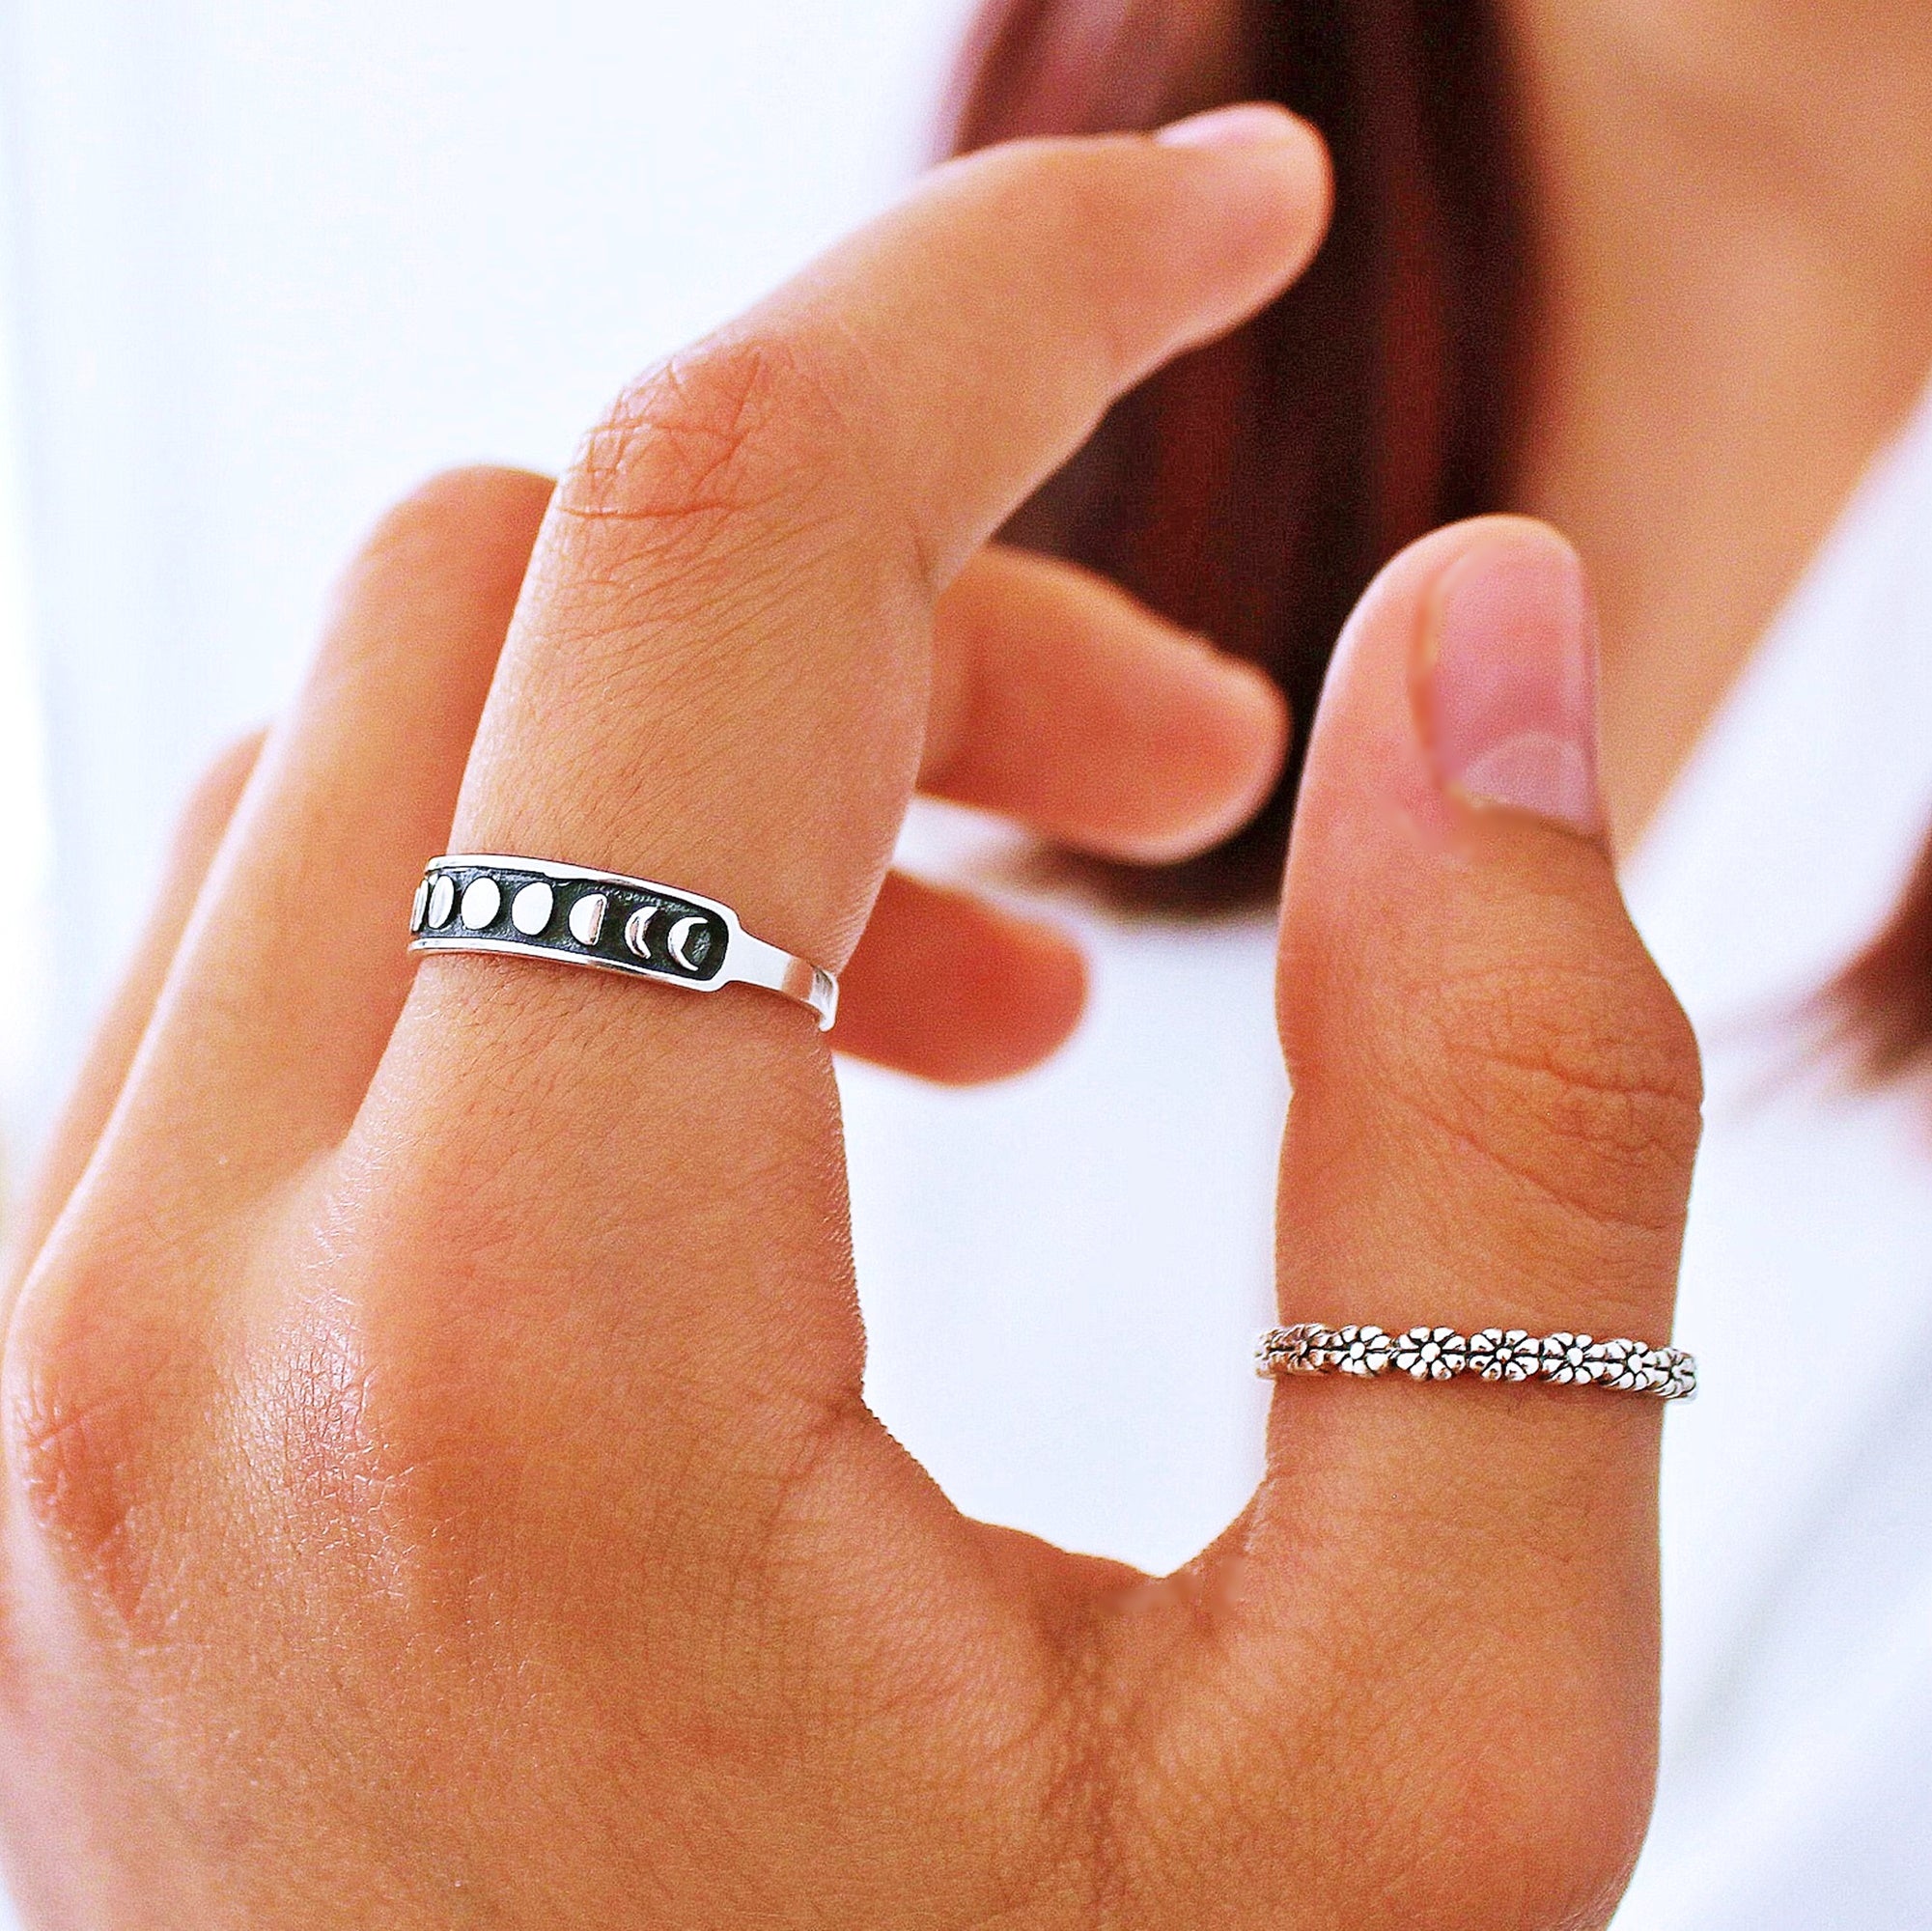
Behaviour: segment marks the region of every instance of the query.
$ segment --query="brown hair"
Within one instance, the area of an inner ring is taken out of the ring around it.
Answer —
[[[1298,285],[1244,330],[1165,369],[1112,410],[1091,443],[1014,518],[1009,538],[1104,572],[1164,613],[1268,669],[1290,698],[1302,744],[1340,625],[1375,571],[1403,545],[1442,522],[1508,506],[1518,369],[1529,290],[1527,210],[1505,51],[1490,0],[989,0],[970,31],[948,109],[945,144],[957,153],[1022,135],[1139,129],[1226,100],[1272,98],[1309,119],[1328,138],[1335,172],[1335,221],[1326,245]],[[1932,1058],[1932,846],[1898,915],[1838,989],[1865,1070],[1890,1077]],[[1295,755],[1272,802],[1248,828],[1216,852],[1157,875],[1108,874],[1114,892],[1196,909],[1257,898],[1276,889],[1300,763]]]

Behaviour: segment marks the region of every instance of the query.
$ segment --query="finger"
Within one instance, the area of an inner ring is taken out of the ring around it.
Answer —
[[[437,478],[383,518],[344,578],[314,667],[293,709],[271,736],[235,825],[231,850],[183,942],[183,966],[158,1016],[155,1043],[131,1100],[161,1151],[161,1173],[177,1166],[206,1200],[216,1186],[257,1187],[263,1170],[292,1170],[341,1137],[361,1100],[410,982],[405,932],[408,900],[426,858],[444,848],[459,780],[551,485],[522,471],[472,470]]]
[[[1160,361],[1233,324],[1279,289],[1311,251],[1327,208],[1320,145],[1298,122],[1275,114],[1268,136],[1238,147],[1166,146],[1139,136],[1019,144],[942,168],[911,198],[727,331],[638,383],[588,441],[560,488],[464,788],[456,839],[469,849],[546,853],[685,883],[733,904],[760,936],[837,969],[861,931],[917,770],[928,706],[931,601],[1014,506],[1080,441],[1111,400]]]
[[[884,881],[868,926],[842,980],[838,1023],[830,1041],[838,1050],[927,1079],[953,1084],[978,1083],[1010,1077],[1038,1063],[1063,1044],[1078,1022],[1085,996],[1085,967],[1078,946],[1051,928],[1003,911],[973,894],[945,889],[895,872]]]
[[[1279,773],[1289,730],[1284,699],[1264,672],[1172,626],[1105,580],[1064,563],[995,546],[972,560],[939,602],[935,622],[931,704],[919,774],[922,791],[1015,818],[1058,844],[1106,857],[1149,863],[1168,862],[1208,849],[1239,828],[1266,799]]]
[[[255,732],[225,749],[196,782],[178,821],[156,901],[115,994],[96,1033],[73,1088],[12,1220],[0,1279],[7,1305],[85,1170],[119,1099],[195,903],[260,753],[265,733]]]
[[[1287,736],[1286,705],[1267,676],[1168,624],[1100,577],[1057,561],[996,546],[976,556],[939,602],[935,619],[931,705],[919,779],[922,791],[1010,816],[1063,845],[1120,859],[1159,862],[1190,854],[1230,834],[1265,798],[1277,776]],[[959,1084],[1005,1077],[1037,1064],[1066,1040],[1083,1006],[1084,970],[1073,942],[1050,929],[998,910],[974,895],[942,890],[889,875],[843,980],[835,1049],[919,1077]]]
[[[1595,777],[1594,620],[1574,552],[1542,525],[1497,518],[1438,534],[1391,565],[1353,621],[1311,751],[1287,882],[1279,985],[1283,1036],[1296,1096],[1281,1189],[1282,1305],[1343,1295],[1351,1319],[1667,1335],[1697,1119],[1698,1057],[1685,1020],[1627,918],[1607,852]],[[1500,1405],[1555,1426],[1654,1435],[1654,1407],[1551,1397]],[[1378,1402],[1375,1413],[1425,1414],[1436,1427],[1468,1403]]]
[[[663,881],[726,902],[761,938],[842,970],[878,894],[917,772],[928,707],[932,605],[966,558],[1089,430],[1111,399],[1161,359],[1231,325],[1276,292],[1310,251],[1327,204],[1319,144],[1279,114],[1266,138],[1239,147],[1164,146],[1139,136],[1023,145],[954,165],[744,321],[638,384],[583,447],[549,512],[466,773],[451,838],[454,849],[519,853]],[[438,1385],[471,1390],[465,1429],[513,1456],[537,1412],[608,1445],[595,1478],[655,1509],[673,1468],[757,1461],[766,1479],[862,1415],[863,1339],[853,1292],[840,1128],[828,1056],[803,1009],[739,987],[703,999],[631,980],[449,954],[426,959],[346,1158],[381,1175],[381,1220],[409,1252],[438,1237],[452,1205],[490,1237],[451,1289],[462,1305],[390,1309]],[[635,1390],[651,1389],[654,1455],[635,1456]],[[586,1383],[579,1337],[594,1330],[601,1370]],[[551,1498],[561,1522],[585,1505],[574,1488]]]
[[[1390,565],[1350,623],[1315,726],[1289,863],[1279,977],[1280,1022],[1295,1093],[1281,1167],[1278,1264],[1283,1319],[1585,1333],[1667,1339],[1700,1103],[1697,1054],[1685,1020],[1628,921],[1608,858],[1595,789],[1594,624],[1574,553],[1543,526],[1499,518],[1438,533]],[[1406,1740],[1405,1790],[1514,1793],[1520,1817],[1543,1811],[1548,1838],[1527,1852],[1532,1883],[1573,1889],[1520,1921],[1582,1920],[1641,1833],[1654,1748],[1658,1402],[1604,1389],[1298,1378],[1276,1388],[1268,1478],[1245,1543],[1259,1583],[1239,1666],[1313,1717],[1313,1736],[1389,1725]],[[1416,1736],[1412,1711],[1480,1686],[1498,1720]],[[1416,1842],[1416,1871],[1481,1855],[1480,1826],[1465,1818],[1464,1842]],[[1351,1684],[1351,1709],[1309,1687]]]

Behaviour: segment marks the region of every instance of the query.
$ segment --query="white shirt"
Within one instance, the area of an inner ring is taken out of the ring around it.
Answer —
[[[1712,726],[1624,881],[1636,921],[1690,1013],[1704,1050],[1708,1098],[1675,1332],[1701,1359],[1702,1394],[1667,1415],[1664,1480],[1666,1731],[1656,1823],[1617,1931],[1877,1931],[1932,1924],[1932,1092],[1859,1089],[1806,1055],[1806,1006],[1884,922],[1932,825],[1932,398],[1859,492]],[[1266,1391],[1248,1373],[1248,1343],[1272,1315],[1272,1198],[1285,1091],[1273,1029],[1273,915],[1170,927],[1066,907],[1095,964],[1094,1009],[1067,1051],[1026,1079],[961,1096],[854,1066],[844,1070],[860,1282],[873,1344],[870,1393],[883,1417],[968,1511],[1162,1571],[1186,1559],[1240,1508],[1259,1473]],[[938,870],[984,869],[998,838],[952,814],[922,813],[906,854]]]

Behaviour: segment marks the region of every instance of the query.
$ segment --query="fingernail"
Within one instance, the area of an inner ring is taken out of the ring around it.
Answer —
[[[1160,128],[1154,137],[1160,144],[1178,147],[1235,147],[1305,139],[1302,124],[1284,108],[1263,102],[1246,102],[1203,112]]]
[[[1594,616],[1580,562],[1568,545],[1546,528],[1526,524],[1485,538],[1449,567],[1436,588],[1423,703],[1425,731],[1441,781],[1473,802],[1529,812],[1591,838],[1604,830],[1597,765],[1597,654]]]

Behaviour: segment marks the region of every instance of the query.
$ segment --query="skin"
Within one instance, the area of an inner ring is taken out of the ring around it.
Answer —
[[[1512,62],[1528,117],[1542,297],[1515,501],[1564,529],[1588,561],[1603,613],[1603,774],[1617,844],[1635,846],[1710,717],[1873,456],[1922,390],[1932,362],[1932,10],[1907,0],[1505,0]]]
[[[749,992],[700,999],[589,974],[402,955],[395,914],[437,849],[548,852],[691,883],[785,946],[851,972],[870,1049],[959,1077],[1028,1056],[1078,996],[1053,940],[887,876],[896,828],[921,782],[1099,850],[1163,854],[1211,841],[1268,787],[1284,723],[1262,690],[1099,586],[983,548],[1007,514],[1150,367],[1251,313],[1301,268],[1327,214],[1320,148],[1281,115],[1243,146],[1038,142],[955,164],[736,325],[639,379],[591,432],[562,484],[493,471],[444,478],[390,516],[350,571],[310,682],[255,761],[241,750],[196,801],[159,920],[88,1073],[17,1249],[5,1370],[5,1816],[14,1881],[38,1923],[63,1925],[1575,1926],[1606,1921],[1641,1838],[1655,1751],[1657,1405],[1596,1391],[1296,1381],[1277,1390],[1266,1481],[1238,1524],[1180,1576],[1158,1581],[962,1518],[864,1409],[837,1105],[826,1043],[801,1009]],[[1446,580],[1561,543],[1538,524],[1497,519],[1438,533],[1389,566],[1350,624],[1312,744],[1281,929],[1280,1031],[1297,1096],[1282,1157],[1279,1264],[1289,1315],[1666,1334],[1698,1112],[1694,1044],[1623,913],[1603,840],[1446,786],[1420,724]],[[944,1024],[920,1023],[905,961],[985,942]]]

